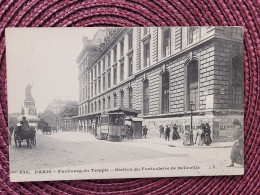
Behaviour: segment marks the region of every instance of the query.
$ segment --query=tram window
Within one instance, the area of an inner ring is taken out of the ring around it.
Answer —
[[[104,124],[108,124],[108,116],[103,117],[101,119],[101,123]]]
[[[111,116],[110,119],[110,124],[115,125],[123,125],[124,124],[124,120],[122,116]]]

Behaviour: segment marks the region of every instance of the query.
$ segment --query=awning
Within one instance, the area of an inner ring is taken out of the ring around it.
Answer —
[[[135,110],[130,108],[120,107],[117,107],[107,110],[108,113],[123,112],[125,115],[130,116],[136,116],[141,113],[139,110]]]

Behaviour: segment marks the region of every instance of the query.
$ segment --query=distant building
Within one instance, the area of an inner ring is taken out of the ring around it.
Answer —
[[[63,128],[64,126],[64,121],[62,117],[60,116],[60,112],[68,105],[71,103],[74,103],[74,101],[64,100],[59,99],[55,99],[45,108],[43,118],[52,128],[56,128],[59,130]]]
[[[77,118],[84,129],[92,123],[91,114],[97,115],[116,106],[131,108],[142,111],[138,116],[143,119],[143,124],[147,126],[150,134],[158,134],[159,124],[171,126],[176,123],[181,130],[190,129],[191,119],[191,108],[193,112],[193,128],[207,121],[211,127],[214,139],[229,137],[232,132],[232,119],[239,119],[243,124],[243,33],[241,27],[137,27],[133,28],[108,28],[98,31],[93,40],[83,39],[84,47],[77,59],[79,74],[79,114]]]

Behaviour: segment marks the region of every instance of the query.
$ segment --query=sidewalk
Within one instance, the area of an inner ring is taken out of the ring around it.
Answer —
[[[228,148],[233,146],[234,142],[213,142],[208,146],[205,145],[205,144],[201,146],[197,145],[197,144],[189,146],[183,145],[183,141],[182,139],[176,140],[169,140],[169,141],[162,138],[152,137],[148,137],[146,138],[138,139],[134,139],[134,142],[139,142],[152,143],[156,144],[165,145],[172,147],[176,147],[193,148]]]
[[[148,136],[147,138],[137,139],[124,139],[120,142],[125,143],[148,143],[168,146],[173,147],[194,148],[229,148],[233,146],[234,142],[214,142],[207,146],[205,144],[201,146],[197,145],[197,144],[189,146],[183,145],[183,139],[175,140],[170,139],[169,141],[162,138],[154,137],[150,137]],[[90,132],[76,131],[62,131],[64,132],[59,131],[58,133],[54,133],[50,135],[46,135],[44,136],[49,136],[53,138],[58,139],[65,141],[72,142],[90,142],[105,141],[103,140],[99,140],[94,137],[94,135],[91,135]],[[38,132],[36,133],[40,133],[42,132]],[[113,143],[115,142],[110,142]]]

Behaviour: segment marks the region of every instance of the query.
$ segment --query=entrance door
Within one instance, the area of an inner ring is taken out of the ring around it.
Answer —
[[[134,134],[134,138],[137,139],[141,139],[142,137],[142,122],[140,121],[132,121],[131,124],[132,128],[133,126],[133,130],[135,133]]]

